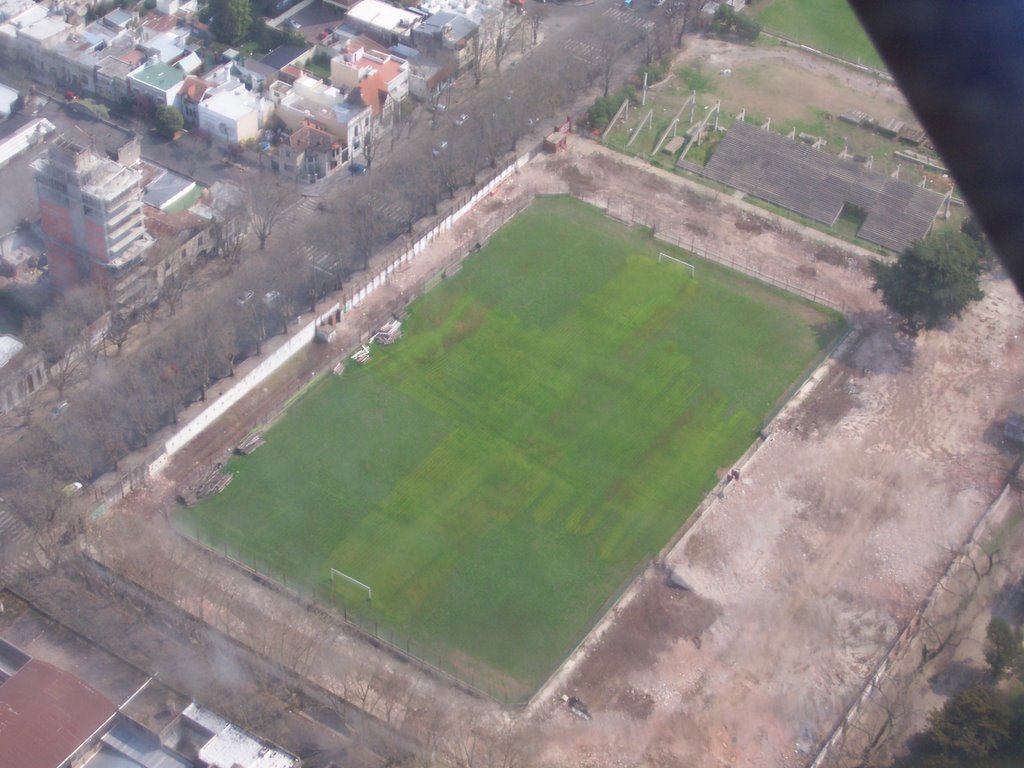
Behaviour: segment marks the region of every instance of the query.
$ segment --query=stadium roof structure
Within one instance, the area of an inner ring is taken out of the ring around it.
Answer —
[[[22,768],[57,768],[73,755],[116,714],[116,708],[108,699],[73,675],[38,660],[30,660],[0,686],[0,752],[5,764]]]
[[[941,195],[869,170],[851,160],[845,160],[742,121],[735,121],[716,148],[704,170],[704,176],[795,212],[827,226],[833,226],[846,205],[856,206],[867,214],[857,234],[862,239],[900,253],[913,243],[927,235],[944,199]]]

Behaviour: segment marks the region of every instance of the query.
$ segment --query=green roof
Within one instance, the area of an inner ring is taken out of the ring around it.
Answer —
[[[160,62],[150,65],[132,75],[133,79],[155,88],[165,90],[184,80],[185,75],[182,70]]]

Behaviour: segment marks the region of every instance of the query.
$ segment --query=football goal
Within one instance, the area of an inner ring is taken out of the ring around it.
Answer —
[[[658,257],[658,262],[660,263],[664,260],[674,262],[689,269],[692,279],[695,275],[695,269],[694,265],[664,253],[659,252]]]
[[[336,579],[340,579],[348,583],[366,591],[368,601],[372,601],[372,591],[370,586],[348,575],[343,572],[332,567],[330,570],[330,575],[332,587],[336,584]]]

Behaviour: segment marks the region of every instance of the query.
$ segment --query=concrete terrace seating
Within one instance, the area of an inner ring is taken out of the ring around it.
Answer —
[[[833,226],[847,203],[866,211],[866,218],[857,235],[863,239],[894,251],[899,252],[927,234],[944,199],[941,195],[869,170],[850,160],[845,160],[743,122],[735,122],[720,143],[704,170],[704,176],[795,212],[827,226]]]

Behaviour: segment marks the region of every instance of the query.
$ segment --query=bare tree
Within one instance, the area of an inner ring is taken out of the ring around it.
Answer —
[[[183,298],[188,285],[188,276],[183,265],[176,271],[165,277],[159,291],[158,300],[168,308],[173,317]]]
[[[103,311],[103,300],[98,290],[92,287],[77,288],[68,293],[56,307],[28,326],[27,337],[30,345],[42,353],[50,370],[50,378],[57,387],[60,397],[77,372],[91,362],[92,353],[89,335],[90,326]]]
[[[162,409],[158,402],[155,391],[158,383],[156,372],[151,365],[147,355],[139,355],[126,359],[113,383],[113,388],[117,395],[124,415],[131,428],[134,439],[144,446],[148,445],[150,437],[162,424]]]
[[[77,405],[75,415],[83,425],[90,439],[88,444],[90,469],[95,469],[99,466],[105,469],[117,470],[121,458],[127,453],[129,448],[126,436],[125,421],[123,408],[115,392],[104,386],[91,386],[90,389]]]
[[[613,75],[624,47],[623,33],[620,27],[607,26],[600,36],[598,49],[599,69],[604,97],[608,96]]]
[[[268,239],[285,211],[285,206],[290,196],[287,190],[280,184],[273,182],[267,183],[254,183],[249,187],[247,195],[248,218],[250,227],[258,241],[260,250],[264,250]]]
[[[211,159],[211,146],[208,138],[191,133],[175,140],[173,153],[175,157],[182,165],[190,177],[194,177],[199,166]]]
[[[112,313],[108,327],[104,336],[104,341],[114,345],[118,355],[120,355],[124,344],[128,341],[131,324],[125,312],[120,311]]]
[[[502,64],[514,43],[522,22],[517,13],[502,6],[493,31],[493,50],[492,54],[496,71],[500,73]]]
[[[214,250],[218,256],[232,265],[239,263],[244,248],[245,232],[245,227],[244,223],[246,219],[244,208],[230,207],[219,212],[215,215],[211,229]]]
[[[532,34],[532,45],[537,46],[539,39],[539,33],[544,21],[547,17],[547,12],[545,6],[534,3],[530,5],[527,11],[526,19],[529,29]]]
[[[371,125],[371,128],[366,133],[363,139],[362,150],[367,170],[371,169],[373,160],[377,157],[379,146],[377,135],[377,130],[381,127],[379,125]]]
[[[377,213],[365,198],[352,209],[351,225],[350,229],[353,240],[353,245],[360,269],[367,271],[370,259],[376,247],[381,229],[381,220]]]
[[[481,32],[476,37],[470,61],[470,70],[472,73],[474,81],[474,87],[479,88],[486,67],[493,55],[494,49],[493,40],[490,34],[485,34]]]

